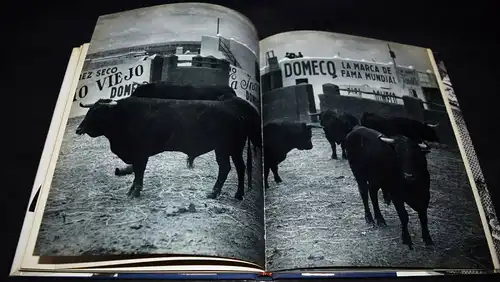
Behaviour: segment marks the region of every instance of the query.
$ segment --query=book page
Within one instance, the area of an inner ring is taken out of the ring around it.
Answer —
[[[427,49],[372,39],[325,32],[297,31],[278,34],[264,39],[260,42],[264,131],[264,170],[266,214],[266,262],[268,271],[329,267],[361,267],[441,269],[493,269],[498,263],[481,205],[477,203],[475,183],[471,178],[446,106]]]
[[[87,262],[99,261],[99,257],[120,256],[130,259],[138,255],[157,255],[187,257],[217,257],[248,262],[254,268],[264,265],[264,225],[261,159],[260,102],[257,34],[249,20],[236,12],[220,6],[190,3],[156,6],[101,16],[97,22],[67,120],[53,172],[49,175],[46,200],[40,208],[44,212],[37,233],[33,254],[54,267],[57,261]],[[225,264],[222,259],[214,264]]]
[[[17,273],[21,267],[25,253],[27,247],[35,216],[35,212],[36,204],[39,198],[41,188],[50,158],[54,148],[55,140],[58,134],[54,134],[60,126],[65,106],[65,100],[58,100],[54,109],[50,130],[45,142],[44,148],[37,171],[28,204],[28,207],[26,212],[11,268],[10,275]],[[72,48],[62,85],[61,86],[60,93],[69,93],[74,85],[78,74],[83,62],[82,52],[85,52],[87,46],[81,46]]]
[[[428,49],[429,56],[433,65],[441,92],[445,94],[444,102],[448,109],[452,114],[450,116],[455,132],[458,132],[458,138],[465,164],[469,174],[469,178],[473,179],[472,185],[474,189],[476,202],[483,208],[478,211],[480,211],[485,229],[488,234],[487,239],[489,240],[490,248],[495,253],[494,260],[500,259],[500,227],[495,209],[484,176],[469,133],[464,120],[457,97],[454,90],[444,62],[440,57],[439,53]]]

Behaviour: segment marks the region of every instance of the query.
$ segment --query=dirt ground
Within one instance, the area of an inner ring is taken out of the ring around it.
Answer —
[[[444,148],[434,149],[428,156],[429,170],[431,174],[431,200],[428,212],[430,233],[436,246],[426,247],[422,241],[420,224],[417,214],[407,206],[410,217],[409,229],[415,247],[412,252],[401,242],[400,221],[393,206],[386,206],[380,199],[380,206],[388,226],[383,228],[372,227],[365,223],[363,206],[355,180],[350,170],[347,160],[342,159],[334,160],[330,159],[331,149],[321,129],[313,129],[313,149],[309,151],[292,150],[278,169],[284,182],[277,186],[271,174],[269,179],[270,187],[266,192],[266,250],[267,264],[269,271],[296,268],[340,266],[345,267],[351,266],[459,268],[491,268],[492,264],[477,208],[459,152]],[[336,151],[340,158],[341,154],[339,146]]]
[[[134,175],[114,176],[115,167],[125,164],[110,151],[108,140],[104,137],[91,138],[87,135],[79,136],[74,133],[82,118],[70,119],[67,127],[42,224],[35,253],[60,256],[116,254],[167,253],[221,256],[242,259],[264,265],[263,199],[261,165],[255,160],[261,156],[254,156],[253,177],[253,190],[247,191],[247,177],[245,173],[245,186],[246,196],[242,202],[233,198],[237,188],[237,176],[233,165],[220,197],[214,200],[206,198],[216,180],[218,169],[213,151],[197,158],[191,170],[186,167],[186,155],[176,152],[167,152],[150,157],[144,178],[144,187],[140,199],[131,199],[126,196]],[[246,164],[246,148],[244,158]]]

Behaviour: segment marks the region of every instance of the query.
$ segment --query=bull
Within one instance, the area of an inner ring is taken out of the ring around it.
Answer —
[[[413,244],[408,229],[408,214],[405,208],[405,203],[418,213],[421,225],[423,242],[427,245],[433,244],[428,228],[427,211],[430,199],[430,177],[427,165],[426,155],[428,152],[426,143],[419,143],[403,135],[389,137],[376,130],[362,126],[356,126],[347,136],[345,141],[349,166],[357,182],[365,213],[365,219],[370,225],[375,223],[368,204],[368,195],[370,196],[376,220],[378,226],[385,226],[386,224],[379,207],[377,193],[381,188],[385,196],[390,195],[394,206],[401,222],[403,244],[408,245],[409,249],[413,249]]]
[[[131,96],[136,97],[151,98],[168,99],[191,100],[222,100],[231,99],[237,96],[233,88],[228,85],[214,85],[198,86],[177,84],[173,84],[166,82],[161,81],[144,84],[141,84],[132,92]]]
[[[193,162],[196,157],[215,150],[216,159],[218,166],[218,176],[212,190],[207,196],[214,199],[219,196],[231,168],[230,161],[231,157],[237,172],[238,180],[238,188],[234,197],[239,200],[243,200],[244,192],[244,183],[245,165],[242,155],[243,148],[247,139],[255,146],[261,147],[260,117],[256,109],[245,100],[237,97],[222,101],[183,100],[160,99],[136,97],[130,97],[116,101],[105,99],[99,99],[95,104],[79,105],[90,109],[76,130],[77,135],[87,134],[91,137],[105,136],[109,140],[111,151],[127,164],[131,164],[134,172],[134,179],[127,196],[139,197],[143,187],[143,177],[149,157],[167,151],[184,152],[188,157],[188,162]],[[248,184],[251,189],[251,158],[247,158],[248,174]]]
[[[403,135],[418,142],[426,141],[433,142],[441,142],[436,132],[435,129],[439,124],[433,124],[423,123],[409,118],[401,117],[383,117],[375,113],[365,112],[360,119],[360,125],[374,129],[388,136],[399,135]]]
[[[228,85],[212,85],[200,87],[198,86],[174,84],[160,81],[161,82],[154,82],[145,84],[141,84],[132,92],[131,96],[135,97],[150,98],[167,99],[190,100],[216,100],[220,101],[235,98],[236,94],[233,88]],[[133,169],[131,164],[121,168],[115,168],[115,175],[120,176],[131,174],[133,173]],[[188,159],[187,164],[188,168],[193,168],[193,163]]]
[[[314,124],[309,124],[302,122],[275,121],[267,123],[263,128],[264,144],[264,170],[265,188],[269,188],[268,178],[270,170],[273,172],[275,182],[281,184],[282,180],[278,173],[278,165],[285,160],[288,153],[293,149],[304,150],[309,150],[313,148],[313,145],[311,140],[312,136],[311,128],[321,128],[321,126]]]
[[[315,116],[319,116],[320,124],[324,128],[325,136],[331,146],[332,152],[331,159],[337,159],[336,145],[340,145],[342,152],[342,158],[346,159],[346,152],[344,146],[344,141],[347,134],[351,131],[354,126],[359,125],[359,122],[357,118],[350,114],[341,112],[342,113],[332,110],[326,110],[319,113],[311,113],[308,115]]]

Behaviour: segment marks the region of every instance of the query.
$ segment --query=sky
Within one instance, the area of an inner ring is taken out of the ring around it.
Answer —
[[[387,63],[392,61],[388,50],[387,43],[390,43],[390,47],[396,53],[396,64],[404,66],[413,66],[416,70],[421,71],[432,70],[432,66],[427,54],[427,49],[420,47],[416,47],[373,39],[327,32],[307,31],[296,31],[283,33],[268,37],[261,41],[260,46],[260,62],[261,68],[266,65],[265,58],[266,51],[273,50],[275,55],[280,59],[284,58],[285,52],[293,52],[297,54],[300,51],[304,57],[332,57],[336,55],[342,58],[347,58],[359,60],[364,59],[368,61],[373,61]]]
[[[258,36],[255,28],[248,19],[239,13],[224,7],[210,4],[177,3],[143,8],[101,16],[98,20],[91,39],[88,54],[92,53],[139,45],[161,43],[175,41],[200,41],[202,35],[210,35],[215,36],[217,32],[217,18],[221,17],[219,34],[227,38],[232,38],[248,46],[258,56]]]

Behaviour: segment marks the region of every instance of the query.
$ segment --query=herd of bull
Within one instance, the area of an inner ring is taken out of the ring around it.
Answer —
[[[196,157],[214,150],[218,167],[218,176],[208,198],[218,198],[231,168],[230,162],[232,158],[238,177],[238,187],[234,197],[241,201],[244,195],[245,165],[247,170],[249,190],[252,182],[252,144],[255,151],[262,149],[261,119],[258,110],[246,100],[238,97],[230,86],[201,86],[175,85],[162,82],[139,85],[131,96],[120,100],[100,99],[94,103],[79,105],[90,109],[76,130],[77,135],[87,134],[93,138],[103,136],[109,140],[111,151],[121,159],[127,166],[115,169],[115,176],[134,174],[133,182],[128,192],[128,196],[139,197],[143,187],[144,173],[149,157],[168,151],[182,152],[187,155],[187,167],[192,168]],[[408,230],[408,215],[404,205],[406,203],[418,213],[421,223],[423,240],[428,245],[433,244],[427,225],[427,212],[430,196],[430,179],[425,155],[431,150],[424,140],[435,142],[439,141],[433,126],[409,119],[399,117],[385,118],[372,113],[364,113],[359,120],[350,114],[327,110],[314,115],[319,115],[320,124],[293,122],[269,122],[263,127],[264,145],[264,182],[267,189],[269,172],[272,170],[276,183],[283,182],[278,173],[278,165],[286,159],[287,153],[294,149],[309,150],[313,148],[311,127],[322,127],[332,148],[331,158],[337,159],[336,146],[340,144],[343,158],[347,159],[358,185],[365,211],[365,218],[368,223],[375,224],[368,202],[368,194],[371,199],[377,224],[386,225],[379,208],[377,194],[381,188],[386,205],[392,202],[402,223],[402,241],[412,249],[412,243]],[[243,149],[248,140],[246,166],[243,159]]]
[[[427,210],[430,199],[430,177],[427,165],[426,155],[430,152],[430,148],[424,141],[440,142],[434,129],[437,125],[425,124],[412,119],[400,117],[384,117],[366,111],[359,120],[351,114],[339,112],[332,110],[327,110],[312,115],[319,115],[320,125],[297,122],[277,121],[267,123],[264,127],[264,168],[265,188],[269,187],[268,176],[271,169],[277,184],[283,181],[278,173],[278,166],[292,149],[309,150],[313,148],[311,127],[322,127],[326,138],[331,145],[332,151],[331,159],[337,159],[336,146],[340,144],[343,159],[347,159],[351,170],[356,180],[363,203],[367,223],[375,224],[369,205],[368,196],[370,196],[377,225],[386,226],[378,204],[378,190],[382,190],[384,201],[388,206],[392,202],[400,219],[402,226],[402,242],[411,249],[413,244],[408,231],[408,214],[405,208],[405,202],[418,213],[422,229],[422,236],[426,245],[433,244],[428,228]]]

